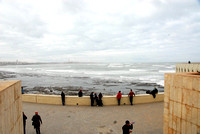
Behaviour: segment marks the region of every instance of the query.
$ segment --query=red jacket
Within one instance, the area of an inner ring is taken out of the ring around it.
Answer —
[[[116,99],[121,99],[122,95],[121,93],[118,93],[116,97],[118,98]]]

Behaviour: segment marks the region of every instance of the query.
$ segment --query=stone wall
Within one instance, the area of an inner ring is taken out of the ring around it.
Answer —
[[[199,134],[200,132],[200,73],[174,73],[172,74],[165,74],[165,83],[164,104],[164,126],[163,130],[164,134],[171,134],[175,133],[180,134]]]
[[[191,64],[185,63],[177,63],[176,66],[176,73],[183,72],[198,72],[196,71],[200,72],[200,63],[189,63]]]
[[[32,94],[26,94],[22,95],[22,100],[25,102],[37,103],[48,104],[54,104],[61,105],[61,96],[59,95],[50,95]],[[134,97],[133,98],[133,104],[150,103],[155,102],[159,102],[164,101],[164,93],[159,93],[158,95],[157,93],[155,100],[152,96],[152,95],[145,94],[141,95],[137,95]],[[90,97],[88,96],[81,97],[73,96],[66,96],[66,105],[90,105]],[[116,96],[105,96],[102,98],[104,106],[105,105],[117,105],[117,103]],[[130,103],[129,99],[127,95],[123,95],[121,100],[121,104],[126,104],[130,105]]]
[[[0,134],[23,134],[23,128],[22,111],[21,92],[21,81],[0,81]]]

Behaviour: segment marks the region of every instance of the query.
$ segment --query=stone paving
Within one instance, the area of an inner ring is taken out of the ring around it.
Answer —
[[[38,114],[41,116],[43,123],[41,126],[41,134],[122,134],[122,127],[126,120],[135,121],[133,133],[136,134],[163,134],[163,101],[158,103],[138,104],[133,106],[129,105],[113,106],[95,107],[85,106],[71,106],[51,105],[28,103],[23,103],[23,110],[28,117],[27,121],[26,130],[27,134],[35,134],[35,129],[33,128],[31,119],[35,112],[38,111]]]

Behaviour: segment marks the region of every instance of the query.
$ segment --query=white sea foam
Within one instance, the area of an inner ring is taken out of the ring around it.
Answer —
[[[122,68],[124,66],[121,64],[116,64],[112,63],[114,64],[110,64],[109,63],[108,68]]]
[[[160,73],[175,73],[175,70],[159,70]]]
[[[72,63],[70,64],[39,64],[25,65],[15,66],[17,65],[0,66],[0,71],[16,72],[17,73],[28,74],[26,75],[20,75],[19,79],[22,80],[23,86],[29,86],[31,83],[33,87],[39,83],[43,86],[44,84],[49,85],[53,85],[58,82],[58,86],[60,85],[69,85],[74,84],[75,86],[79,85],[81,86],[85,85],[85,87],[93,87],[93,81],[97,81],[100,80],[100,84],[96,87],[108,88],[112,87],[103,87],[104,83],[101,83],[101,81],[114,81],[118,84],[119,88],[129,85],[133,82],[154,83],[164,86],[164,73],[175,73],[175,65],[168,63],[147,64],[143,63],[126,64],[116,63],[107,64],[95,63],[88,64],[80,63]],[[34,77],[36,76],[40,76],[40,74],[45,77],[45,81],[40,80],[41,77]],[[31,79],[23,76],[29,76],[31,73]],[[87,77],[87,81],[84,79],[79,79],[83,77],[83,78]],[[117,83],[121,81],[123,83]],[[68,82],[68,84],[65,83]]]
[[[140,69],[129,69],[129,71],[134,72],[143,72],[148,70]]]

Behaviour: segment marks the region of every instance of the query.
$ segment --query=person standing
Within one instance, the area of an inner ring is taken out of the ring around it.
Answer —
[[[118,105],[120,105],[120,101],[122,96],[121,91],[119,91],[116,97],[118,101]]]
[[[63,91],[62,91],[61,95],[62,103],[63,107],[65,104],[65,95]]]
[[[94,106],[94,96],[92,91],[90,95],[91,102],[91,106]]]
[[[99,104],[98,97],[96,93],[94,93],[94,98],[96,102],[97,107]]]
[[[129,134],[133,131],[131,131],[133,128],[133,123],[132,121],[130,126],[130,122],[128,120],[124,123],[126,124],[122,127],[123,133],[124,134]],[[131,130],[130,131],[130,129],[131,129]]]
[[[98,96],[99,102],[99,106],[103,106],[102,98],[103,96],[101,92],[100,92]]]
[[[133,89],[130,89],[129,96],[128,94],[130,101],[131,105],[133,105],[133,94],[135,97],[135,93],[131,90]]]
[[[83,95],[81,88],[80,91],[78,93],[78,97],[82,97]]]
[[[24,134],[26,134],[26,123],[27,117],[24,113],[23,111],[23,124]]]
[[[42,125],[42,121],[40,115],[38,115],[38,112],[35,112],[35,114],[32,118],[32,122],[33,120],[32,125],[33,125],[35,130],[36,130],[36,134],[40,134],[40,122]]]

